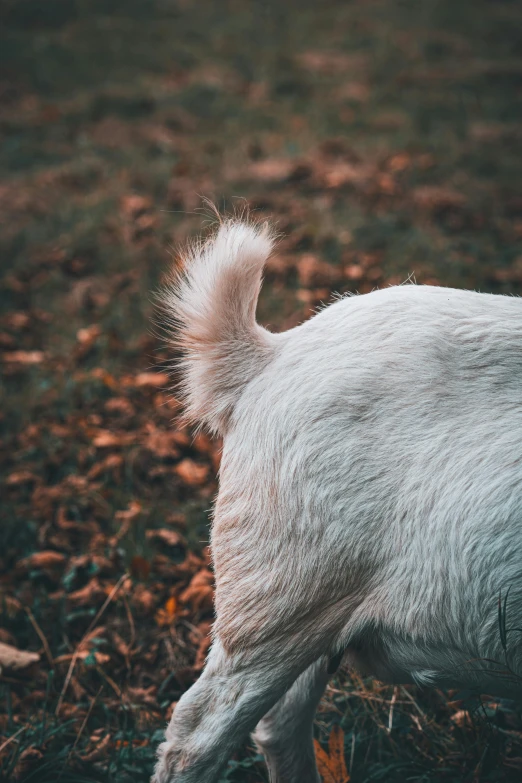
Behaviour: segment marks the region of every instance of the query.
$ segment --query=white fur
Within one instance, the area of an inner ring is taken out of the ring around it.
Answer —
[[[203,677],[181,698],[160,751],[155,776],[156,783],[212,783],[237,744],[260,722],[254,738],[267,757],[272,783],[317,783],[311,736],[313,713],[326,682],[328,659],[344,650],[346,661],[384,680],[470,687],[494,693],[522,697],[522,634],[508,632],[508,676],[498,623],[498,598],[509,590],[507,628],[522,628],[522,300],[450,289],[409,285],[341,299],[295,329],[276,335],[263,330],[254,320],[262,263],[271,248],[266,230],[231,222],[223,224],[214,239],[189,255],[185,279],[169,294],[179,322],[178,340],[189,353],[185,365],[189,410],[225,437],[212,540],[217,582],[215,640]]]

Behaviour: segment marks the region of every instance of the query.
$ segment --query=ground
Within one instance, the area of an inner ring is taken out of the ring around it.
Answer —
[[[345,1],[249,0],[5,0],[0,7],[1,258],[0,321],[1,396],[0,643],[37,654],[8,661],[0,644],[0,770],[4,780],[39,783],[145,783],[151,772],[155,747],[174,704],[202,670],[212,615],[212,574],[206,545],[220,446],[178,424],[179,406],[168,375],[170,355],[153,297],[175,259],[177,246],[213,223],[208,200],[227,210],[247,208],[275,222],[282,237],[268,268],[258,316],[273,329],[287,329],[303,320],[333,292],[364,292],[406,279],[515,295],[522,293],[521,91],[522,7],[506,0]],[[513,703],[471,700],[467,694],[392,687],[344,673],[330,686],[317,720],[318,755],[324,783],[383,781],[517,781],[522,776],[522,718]],[[222,780],[246,783],[267,780],[263,766],[248,742],[224,771]]]

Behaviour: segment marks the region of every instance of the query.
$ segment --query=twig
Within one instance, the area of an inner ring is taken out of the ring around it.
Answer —
[[[136,634],[135,633],[135,625],[134,621],[126,593],[123,593],[123,600],[130,628],[131,637],[128,645],[129,655],[135,643]]]
[[[392,697],[390,701],[390,707],[389,711],[388,722],[387,733],[390,734],[392,730],[393,726],[393,720],[394,706],[397,699],[398,688],[395,686]]]
[[[0,745],[0,754],[11,742],[15,741],[18,736],[28,728],[28,724],[27,724],[18,730]]]
[[[423,710],[421,709],[411,694],[402,686],[401,685],[401,689],[403,693],[407,698],[415,707],[423,719],[427,721],[427,717]]]
[[[35,631],[39,637],[41,641],[44,648],[45,654],[48,661],[50,667],[53,668],[54,664],[54,659],[50,647],[44,634],[36,620],[31,610],[27,606],[23,606],[24,609]]]
[[[58,702],[54,715],[58,715],[64,699],[66,691],[69,685],[74,669],[77,660],[83,644],[86,638],[99,620],[109,605],[120,588],[124,580],[129,577],[126,571],[120,578],[112,590],[102,606],[94,618],[77,646],[70,664]]]
[[[100,665],[96,665],[96,669],[102,678],[106,680],[106,681],[115,692],[119,699],[122,699],[122,691],[111,677],[104,672]]]
[[[102,685],[99,689],[95,697],[91,701],[91,703],[80,728],[73,745],[70,751],[57,779],[57,783],[59,782],[68,763],[70,758],[74,751],[84,730],[88,720],[100,694],[104,686]]]
[[[350,753],[349,770],[349,776],[351,779],[352,773],[355,750],[355,725],[354,728],[352,732],[351,749]]]

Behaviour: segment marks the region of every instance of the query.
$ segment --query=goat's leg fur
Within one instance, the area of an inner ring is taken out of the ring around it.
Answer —
[[[178,704],[166,733],[166,741],[160,745],[154,783],[215,783],[222,767],[240,743],[284,694],[319,653],[302,645],[296,650],[282,649],[279,654],[271,644],[235,654],[228,654],[217,640],[213,646],[206,668],[198,681],[182,698]]]
[[[268,766],[271,783],[321,783],[317,770],[313,742],[313,724],[314,716],[330,675],[328,669],[328,658],[324,655],[301,674],[290,689],[263,718],[257,726],[253,737]]]

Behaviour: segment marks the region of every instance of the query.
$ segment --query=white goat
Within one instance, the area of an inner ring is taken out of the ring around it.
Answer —
[[[189,417],[225,437],[212,535],[212,549],[216,574],[216,618],[212,648],[202,677],[179,701],[161,747],[155,774],[156,783],[211,783],[241,740],[254,730],[254,739],[267,760],[272,783],[318,783],[312,740],[313,716],[330,674],[341,659],[385,681],[470,687],[502,695],[522,697],[522,635],[499,631],[498,598],[509,590],[508,626],[522,627],[522,300],[438,287],[406,285],[339,300],[298,327],[279,335],[266,331],[254,321],[262,269],[273,245],[269,229],[231,221],[223,223],[213,238],[187,252],[185,269],[165,296],[169,311],[176,324],[177,342],[184,351],[184,387]]]

